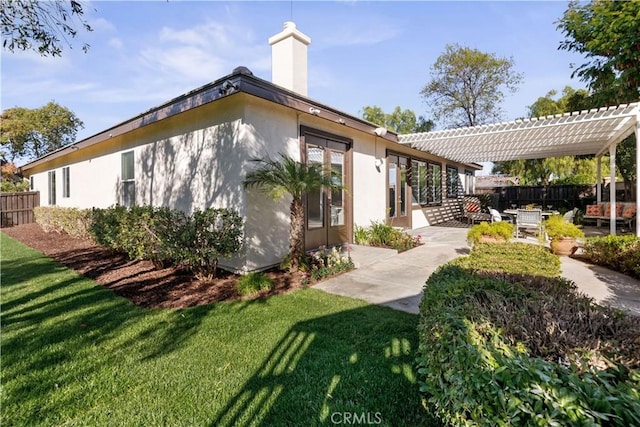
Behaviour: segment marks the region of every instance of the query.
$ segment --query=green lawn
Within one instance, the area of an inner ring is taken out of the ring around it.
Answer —
[[[180,310],[142,309],[1,233],[1,346],[1,425],[126,425],[217,426],[250,425],[289,426],[345,423],[345,417],[368,415],[370,421],[382,420],[382,425],[428,425],[432,423],[422,410],[414,370],[417,316],[310,289],[258,301],[215,304]]]

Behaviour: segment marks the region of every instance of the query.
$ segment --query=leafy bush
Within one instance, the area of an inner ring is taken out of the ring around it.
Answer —
[[[498,270],[510,273],[539,275],[549,277],[558,277],[560,273],[560,259],[543,246],[517,242],[505,244],[494,244],[488,243],[475,245],[470,256],[460,257],[452,261],[452,264],[466,269],[477,270]]]
[[[116,206],[106,209],[94,209],[91,231],[97,243],[117,251],[123,251],[132,259],[148,259],[159,265],[169,262],[192,271],[201,279],[212,279],[216,273],[219,258],[232,256],[240,251],[242,242],[242,220],[235,210],[209,208],[203,211],[197,210],[190,216],[178,210],[146,206],[126,208],[121,206]]]
[[[565,221],[563,217],[559,215],[553,215],[544,221],[544,229],[551,240],[555,239],[568,237],[571,238],[580,238],[584,237],[583,231],[574,224],[569,222]]]
[[[257,272],[253,272],[243,276],[237,281],[236,286],[237,289],[243,296],[252,295],[264,290],[269,290],[273,285],[273,280],[269,277],[262,273]]]
[[[346,258],[336,246],[329,250],[323,247],[310,255],[310,275],[312,280],[315,281],[351,270],[355,267],[349,253],[348,252]]]
[[[404,251],[420,245],[420,236],[414,237],[403,231],[395,228],[382,222],[372,222],[370,228],[365,228],[355,225],[354,238],[356,244],[372,246],[392,248],[399,251]]]
[[[484,236],[492,237],[498,239],[503,239],[508,242],[513,236],[514,228],[512,224],[504,221],[491,223],[482,222],[470,228],[467,234],[467,240],[471,246],[472,245],[479,243],[481,238]]]
[[[203,211],[197,210],[189,217],[185,217],[182,225],[168,236],[166,240],[172,239],[167,252],[169,258],[178,264],[192,271],[201,279],[211,279],[215,277],[219,259],[230,257],[238,253],[242,247],[242,219],[236,211],[228,209],[218,209],[210,208]]]
[[[33,209],[35,219],[36,223],[40,225],[44,231],[49,232],[55,231],[59,233],[64,232],[72,236],[82,238],[91,238],[90,228],[92,217],[92,211],[88,209],[82,209],[53,206],[40,206]]]
[[[462,268],[454,263],[440,267],[427,281],[420,309],[418,362],[420,389],[428,405],[446,424],[491,426],[498,425],[640,425],[640,356],[640,350],[635,340],[639,331],[634,318],[614,310],[593,305],[590,299],[576,294],[576,286],[562,278],[480,271],[485,261],[481,260],[475,270]],[[498,265],[510,265],[512,261],[506,253]],[[466,264],[474,265],[475,249]]]
[[[25,181],[15,181],[2,179],[0,182],[0,192],[8,192],[10,193],[15,192],[24,192],[29,190],[29,182]]]
[[[369,246],[371,243],[371,229],[355,225],[354,228],[354,242],[359,245],[364,245]]]
[[[631,276],[640,279],[640,237],[630,235],[624,236],[614,236],[610,235],[603,237],[596,237],[588,238],[585,243],[584,248],[585,257],[591,262]]]

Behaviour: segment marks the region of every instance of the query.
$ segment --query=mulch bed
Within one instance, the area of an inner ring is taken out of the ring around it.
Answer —
[[[86,277],[91,278],[99,284],[132,301],[135,305],[151,308],[182,308],[217,302],[251,298],[251,299],[286,293],[301,287],[302,274],[294,274],[274,269],[266,272],[274,281],[274,287],[269,291],[264,291],[251,297],[242,297],[234,287],[239,276],[220,270],[216,279],[212,282],[198,280],[193,275],[172,267],[157,270],[151,261],[131,261],[123,254],[117,253],[97,245],[92,240],[75,238],[64,233],[44,232],[38,224],[26,224],[9,228],[2,228],[3,233],[41,252],[45,255]]]

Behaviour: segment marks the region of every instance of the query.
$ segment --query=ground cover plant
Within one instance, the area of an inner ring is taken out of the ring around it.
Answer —
[[[575,284],[559,277],[559,269],[542,264],[539,273],[520,274],[509,272],[524,261],[539,262],[545,259],[536,245],[487,244],[475,246],[470,256],[457,259],[437,270],[428,280],[420,310],[418,359],[421,390],[425,399],[444,422],[454,425],[612,425],[627,426],[640,424],[640,329],[636,318],[613,309],[597,306],[587,297],[577,294]],[[513,251],[503,250],[504,246],[515,246]],[[504,251],[498,257],[496,250]]]
[[[380,222],[372,222],[369,227],[354,226],[354,239],[356,244],[371,246],[392,248],[400,251],[404,251],[415,247],[421,244],[420,236],[413,236],[401,230],[397,229],[390,225]]]
[[[620,272],[640,280],[640,237],[630,235],[624,236],[613,236],[587,238],[584,247],[584,258],[588,261]]]
[[[432,425],[421,409],[413,363],[417,343],[416,316],[325,293],[310,288],[268,298],[202,305],[184,309],[147,309],[138,306],[1,233],[2,281],[2,366],[1,425],[170,425],[174,426],[297,425],[322,425],[345,419],[347,413],[381,420],[380,425]]]

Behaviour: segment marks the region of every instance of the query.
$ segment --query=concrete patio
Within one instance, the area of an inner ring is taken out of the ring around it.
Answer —
[[[467,228],[431,226],[412,232],[421,235],[424,245],[399,254],[393,250],[353,245],[351,251],[351,255],[357,268],[350,272],[325,281],[314,287],[328,292],[359,299],[412,313],[418,314],[422,290],[426,280],[439,266],[455,258],[469,253],[469,247],[466,242]],[[620,308],[640,317],[640,281],[616,272],[566,257],[561,257],[562,275],[576,283],[579,290],[601,304]],[[538,244],[535,238],[529,237],[517,240]]]

